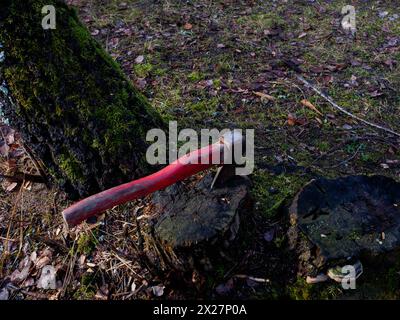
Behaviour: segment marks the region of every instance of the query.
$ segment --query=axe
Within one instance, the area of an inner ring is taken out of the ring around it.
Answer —
[[[158,190],[164,189],[168,186],[185,179],[195,174],[211,167],[216,164],[222,164],[227,154],[233,162],[233,151],[235,147],[243,144],[243,138],[240,132],[234,131],[222,135],[219,140],[215,143],[189,153],[179,158],[161,170],[150,175],[106,190],[82,200],[72,205],[63,211],[62,214],[69,227],[76,226],[87,219],[115,206],[143,197]],[[225,180],[232,175],[235,167],[233,164],[225,164],[219,168],[210,188],[224,183],[219,180]]]

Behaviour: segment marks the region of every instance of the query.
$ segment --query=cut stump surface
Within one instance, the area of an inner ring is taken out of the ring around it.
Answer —
[[[212,175],[208,174],[198,182],[190,184],[178,183],[154,194],[152,198],[153,212],[156,212],[157,217],[154,222],[151,233],[145,232],[152,235],[146,237],[147,247],[153,261],[165,269],[177,269],[185,272],[194,270],[211,271],[215,269],[215,264],[222,259],[230,259],[229,252],[232,248],[231,244],[238,240],[239,228],[247,210],[243,210],[249,198],[249,190],[250,184],[247,178],[235,177],[230,180],[222,187],[210,189]]]
[[[334,180],[320,179],[311,181],[296,196],[289,210],[292,227],[289,230],[289,241],[292,247],[297,247],[300,259],[303,263],[304,272],[320,269],[340,261],[348,261],[352,258],[358,258],[362,256],[376,256],[396,250],[400,244],[400,184],[392,179],[381,176],[351,176]]]

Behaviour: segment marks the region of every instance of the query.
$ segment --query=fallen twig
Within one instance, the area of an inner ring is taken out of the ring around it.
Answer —
[[[312,89],[323,98],[333,106],[341,112],[363,123],[373,127],[387,132],[397,136],[400,137],[400,133],[398,133],[390,129],[376,124],[363,119],[351,113],[336,103],[334,101],[330,96],[324,93],[314,85],[312,84],[301,76],[296,74],[296,78],[306,85]]]
[[[17,173],[13,175],[8,175],[0,174],[0,178],[6,179],[12,182],[17,182],[21,183],[25,181],[30,181],[36,183],[45,183],[45,179],[41,176],[28,174],[26,173]]]
[[[331,168],[336,168],[341,166],[347,163],[355,158],[359,152],[362,146],[363,145],[360,145],[352,156],[347,159],[344,160],[338,164],[330,167]]]
[[[36,169],[44,181],[43,183],[45,184],[48,189],[50,189],[50,183],[47,175],[45,170],[41,164],[35,158],[31,149],[26,145],[22,145],[22,147],[34,165]]]
[[[241,274],[238,274],[233,277],[241,279],[247,279],[251,280],[255,282],[264,283],[270,283],[270,280],[268,279],[255,277]]]

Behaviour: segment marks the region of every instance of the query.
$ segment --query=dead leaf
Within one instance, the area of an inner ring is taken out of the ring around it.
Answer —
[[[308,122],[306,118],[299,118],[295,115],[291,113],[289,113],[287,122],[289,126],[300,125],[302,126],[303,125],[307,124]]]
[[[4,157],[7,157],[9,153],[10,149],[8,145],[6,143],[2,142],[0,142],[0,155]]]
[[[164,293],[165,286],[161,285],[157,285],[159,286],[155,286],[151,287],[153,294],[158,297],[162,296]]]
[[[53,253],[52,249],[49,248],[49,247],[47,247],[42,251],[41,256],[48,256],[51,260]]]
[[[31,278],[27,278],[23,283],[22,286],[25,287],[30,287],[34,285],[35,283],[35,282],[34,278],[30,277]]]
[[[82,254],[78,260],[79,264],[81,267],[84,266],[85,260],[86,260],[86,256]]]
[[[321,126],[323,123],[323,121],[318,117],[316,117],[315,119]]]
[[[7,168],[7,174],[10,175],[11,175],[16,172],[17,168],[16,159],[10,159],[6,162]]]
[[[135,63],[137,64],[141,64],[144,60],[144,56],[142,55],[137,56],[135,59]]]
[[[302,33],[297,37],[300,39],[305,37],[306,36],[308,35],[306,34],[308,33],[304,32]]]
[[[38,288],[41,288],[45,290],[52,289],[56,289],[56,273],[54,267],[50,265],[48,265],[43,267],[40,278],[39,279],[37,285]]]
[[[377,90],[374,91],[369,94],[369,95],[374,98],[375,97],[379,97],[383,95],[383,93]]]
[[[127,9],[128,5],[127,2],[122,2],[120,3],[119,4],[119,8],[122,9]]]
[[[323,114],[309,101],[305,99],[304,98],[301,102],[301,104],[305,106],[311,110],[312,110],[321,116],[323,116]]]
[[[12,192],[18,185],[18,183],[16,182],[14,182],[10,184],[6,189],[7,192]]]
[[[48,256],[44,256],[40,258],[36,261],[36,264],[35,264],[38,269],[40,269],[44,267],[46,265],[48,265],[51,260]]]
[[[32,264],[31,260],[30,262],[30,257],[27,257],[21,262],[22,266],[22,270],[20,271],[17,269],[11,274],[10,279],[12,283],[18,284],[24,281],[28,276],[30,272],[30,268]]]
[[[288,114],[288,118],[287,122],[289,126],[293,126],[296,125],[296,120],[297,120],[295,116],[291,113]]]
[[[275,101],[276,99],[276,98],[270,95],[266,94],[262,92],[252,92],[256,95],[259,96],[262,100],[265,99],[271,101]]]
[[[306,281],[306,283],[310,284],[314,284],[327,281],[328,280],[328,276],[324,274],[320,274],[315,277],[313,277],[307,276]]]
[[[37,259],[37,252],[35,251],[33,252],[32,252],[30,256],[30,259],[34,264]]]
[[[146,82],[145,78],[140,78],[136,79],[136,84],[139,89],[143,89],[146,87],[147,83],[147,80]]]
[[[186,30],[191,30],[193,26],[191,25],[193,24],[187,23],[186,22],[183,28]]]
[[[347,124],[345,124],[341,127],[345,130],[352,130],[353,128],[353,127]]]
[[[6,288],[2,288],[4,289],[0,290],[0,301],[4,301],[9,299],[9,293],[7,289]]]
[[[108,285],[104,285],[98,289],[96,293],[95,298],[101,300],[108,300],[108,296],[109,292]]]
[[[322,77],[322,82],[326,85],[328,85],[332,83],[333,81],[333,76],[329,75],[326,75]]]
[[[226,295],[230,293],[233,289],[234,287],[234,283],[233,278],[230,278],[226,283],[218,285],[215,290],[220,295]]]
[[[268,231],[264,233],[263,237],[266,242],[270,242],[274,239],[275,233],[275,229],[272,229],[268,230]]]

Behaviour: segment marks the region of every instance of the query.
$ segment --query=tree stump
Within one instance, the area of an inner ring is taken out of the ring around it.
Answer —
[[[232,263],[236,258],[241,231],[248,220],[246,208],[250,205],[249,191],[250,183],[247,178],[237,176],[232,178],[222,187],[210,189],[212,174],[208,174],[198,182],[188,184],[178,183],[167,188],[163,191],[156,192],[152,197],[150,211],[156,214],[150,225],[147,221],[141,224],[141,229],[145,244],[145,249],[150,261],[162,271],[174,270],[188,274],[209,272],[213,273],[220,264]]]
[[[355,260],[359,260],[363,263],[381,264],[390,262],[392,257],[397,256],[400,243],[400,184],[392,179],[381,176],[351,176],[334,180],[320,179],[311,181],[297,194],[289,210],[291,225],[288,232],[289,244],[295,250],[299,263],[299,274],[315,276],[331,267],[349,264]]]

